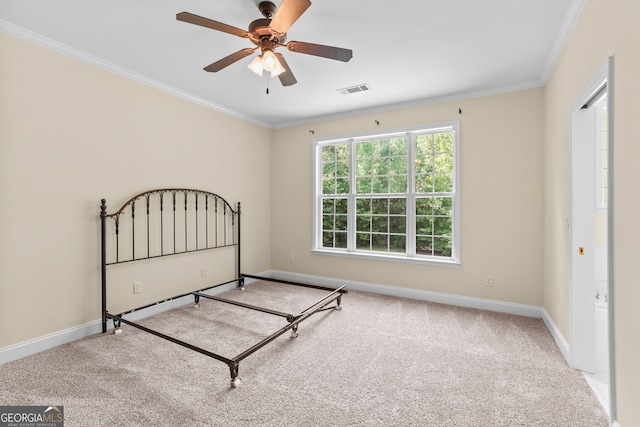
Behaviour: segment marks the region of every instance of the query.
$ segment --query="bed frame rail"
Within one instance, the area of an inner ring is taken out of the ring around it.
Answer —
[[[154,330],[132,321],[127,320],[123,316],[129,312],[116,315],[107,313],[107,318],[112,319],[116,328],[120,328],[121,323],[129,325],[222,362],[228,365],[230,372],[230,386],[235,389],[240,384],[239,371],[240,362],[290,330],[292,339],[298,336],[298,325],[315,314],[329,310],[341,310],[341,296],[348,292],[345,285],[338,288],[326,288],[269,278],[261,278],[261,280],[285,283],[291,285],[331,290],[332,291],[298,313],[285,313],[210,295],[199,292],[192,293],[196,298],[196,306],[201,297],[250,309],[286,318],[287,324],[275,332],[256,343],[246,350],[231,358],[212,352],[171,336]]]

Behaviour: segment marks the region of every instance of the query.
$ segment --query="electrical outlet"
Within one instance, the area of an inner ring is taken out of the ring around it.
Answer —
[[[142,291],[142,282],[140,281],[137,281],[133,282],[133,293],[136,294],[141,293]]]
[[[486,276],[485,277],[485,286],[490,287],[494,286],[493,285],[493,277],[488,275]]]
[[[206,277],[207,275],[207,269],[204,267],[202,267],[201,270],[201,277]]]

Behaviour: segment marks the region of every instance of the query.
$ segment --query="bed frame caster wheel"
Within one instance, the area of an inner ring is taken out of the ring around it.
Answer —
[[[241,382],[240,378],[233,378],[232,380],[231,378],[230,384],[231,388],[238,388]]]
[[[290,338],[297,338],[298,336],[298,332],[296,330],[292,330],[291,333]]]
[[[119,328],[114,328],[113,333],[113,334],[118,335],[116,334],[120,334],[122,333],[122,329],[118,327]]]
[[[193,308],[199,308],[200,306],[200,304],[198,303],[194,303],[193,306]]]
[[[335,310],[340,311],[342,310],[342,307],[339,305],[338,305],[334,307]]]

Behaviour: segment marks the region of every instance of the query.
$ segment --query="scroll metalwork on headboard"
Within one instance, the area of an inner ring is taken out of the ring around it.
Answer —
[[[102,221],[103,264],[108,265],[237,245],[240,241],[240,202],[235,210],[223,197],[210,192],[191,189],[171,188],[147,191],[134,196],[115,212],[107,213],[106,199],[102,199],[100,216]],[[114,240],[108,239],[107,235],[112,236]]]
[[[149,190],[134,196],[115,212],[108,213],[105,199],[101,200],[100,214],[101,224],[101,273],[102,331],[106,332],[106,320],[111,317],[107,309],[107,266],[117,264],[226,247],[235,247],[236,257],[236,280],[241,284],[240,209],[240,201],[235,210],[225,199],[216,194],[201,190],[177,188]]]

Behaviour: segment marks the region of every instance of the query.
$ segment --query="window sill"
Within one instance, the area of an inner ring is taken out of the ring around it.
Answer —
[[[461,264],[459,260],[425,258],[417,257],[407,257],[403,255],[399,255],[395,256],[391,255],[380,255],[372,253],[358,253],[342,251],[335,251],[320,249],[312,249],[311,253],[317,255],[331,256],[378,261],[417,264],[453,268],[458,268]]]

